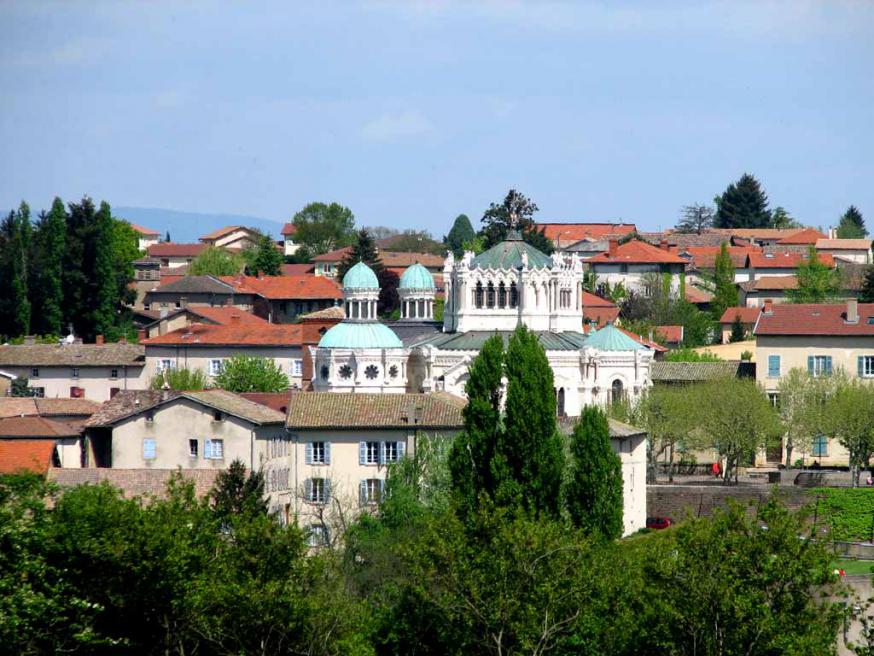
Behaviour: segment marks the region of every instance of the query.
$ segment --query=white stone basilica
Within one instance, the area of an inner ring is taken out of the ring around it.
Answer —
[[[444,391],[463,396],[470,362],[475,358],[485,340],[497,333],[506,340],[520,323],[536,332],[552,367],[559,415],[577,417],[585,404],[606,404],[618,398],[635,397],[650,384],[649,371],[654,352],[612,325],[586,333],[582,321],[582,263],[574,254],[569,261],[558,255],[550,257],[522,241],[518,233],[511,233],[508,239],[476,257],[470,251],[456,261],[450,252],[444,267],[445,306],[442,326],[433,320],[436,289],[432,275],[418,263],[406,270],[400,280],[401,320],[385,324],[378,321],[376,311],[379,287],[375,273],[362,262],[351,268],[343,279],[346,319],[326,332],[313,352],[314,369],[313,386],[316,391],[393,393]]]

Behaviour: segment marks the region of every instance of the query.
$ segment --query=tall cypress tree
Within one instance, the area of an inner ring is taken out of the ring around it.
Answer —
[[[727,247],[727,243],[723,242],[715,261],[715,293],[711,303],[711,310],[716,321],[720,319],[726,308],[738,306],[738,291],[734,281],[735,271]]]
[[[494,474],[496,449],[501,425],[500,419],[501,383],[503,372],[504,353],[502,339],[496,335],[487,340],[470,366],[469,377],[465,387],[468,403],[463,411],[464,429],[453,442],[448,461],[454,496],[461,516],[470,516],[476,508],[481,493],[493,499],[495,492],[495,478]]]
[[[92,271],[93,276],[91,282],[93,291],[92,330],[93,334],[105,334],[116,325],[116,309],[118,297],[118,293],[114,269],[114,227],[110,207],[106,202],[102,201],[99,209],[94,218],[93,242],[93,251],[94,257]]]
[[[768,208],[768,199],[757,179],[750,174],[744,173],[738,181],[729,185],[723,194],[716,198],[717,210],[715,221],[715,226],[719,228],[766,228],[770,226],[771,220],[771,214]]]
[[[28,333],[30,328],[31,310],[28,289],[29,260],[31,247],[30,209],[23,201],[17,211],[11,211],[0,226],[0,271],[3,281],[0,292],[0,332],[12,336],[20,336]]]
[[[64,304],[64,322],[63,331],[67,331],[67,326],[71,326],[75,333],[81,335],[88,329],[91,313],[88,267],[93,260],[93,253],[90,248],[85,248],[91,244],[90,235],[94,218],[95,209],[92,200],[86,196],[78,203],[69,203],[68,209],[67,225],[63,263],[62,280]]]
[[[862,214],[855,206],[851,205],[843,215],[841,216],[837,230],[837,237],[842,239],[859,238],[865,238],[868,234]]]
[[[506,505],[518,505],[536,514],[558,517],[561,505],[560,493],[564,459],[562,441],[556,422],[556,401],[554,391],[553,373],[536,333],[530,331],[522,324],[514,332],[509,341],[506,357],[507,386],[504,429],[498,444],[499,463],[506,463],[504,479],[497,482],[497,493],[499,502]]]
[[[469,241],[474,238],[476,234],[468,217],[464,214],[460,214],[455,220],[449,233],[444,239],[444,243],[447,249],[452,252],[457,257],[461,257],[464,243]]]
[[[575,428],[571,440],[571,472],[565,494],[567,510],[574,525],[591,534],[598,534],[608,539],[621,537],[623,530],[623,482],[620,458],[611,447],[607,417],[601,409],[593,406],[586,406]]]
[[[66,236],[66,211],[62,200],[56,196],[49,212],[40,216],[35,235],[35,253],[31,266],[33,284],[32,293],[34,304],[32,321],[33,331],[40,334],[51,334],[60,335],[62,330],[64,298],[63,293],[62,278]]]

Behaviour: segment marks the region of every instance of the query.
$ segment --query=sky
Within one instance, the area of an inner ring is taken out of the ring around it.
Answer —
[[[627,221],[649,231],[674,225],[682,205],[709,202],[745,171],[757,176],[772,201],[807,225],[830,226],[851,203],[874,223],[874,2],[781,2],[463,2],[459,1],[311,2],[5,2],[0,3],[0,209],[27,200],[34,208],[47,207],[55,195],[73,201],[85,194],[117,205],[253,215],[284,222],[310,201],[340,202],[354,210],[357,224],[426,229],[441,237],[462,211],[476,222],[488,206],[515,187],[539,204],[539,221]]]

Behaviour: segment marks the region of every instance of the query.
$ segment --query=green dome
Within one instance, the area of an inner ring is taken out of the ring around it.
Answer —
[[[343,279],[342,284],[344,289],[348,288],[353,289],[379,289],[379,284],[376,275],[370,267],[363,262],[359,262],[348,270]]]
[[[336,325],[329,329],[322,337],[318,344],[318,348],[339,348],[362,349],[385,348],[402,348],[403,344],[396,334],[389,328],[382,324],[374,322],[357,323],[353,322],[347,323],[343,322]]]
[[[399,289],[436,289],[435,283],[432,275],[424,266],[417,262],[406,269],[400,278]]]
[[[505,240],[473,258],[471,268],[492,269],[514,269],[522,267],[522,253],[526,253],[529,268],[551,267],[552,259],[541,251],[523,241],[519,232],[514,230],[510,232]]]
[[[641,349],[645,347],[611,324],[607,324],[602,328],[590,334],[584,341],[583,346],[595,348],[604,351],[632,351]]]

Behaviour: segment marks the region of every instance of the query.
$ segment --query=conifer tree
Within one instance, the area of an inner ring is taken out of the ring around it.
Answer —
[[[29,332],[31,316],[31,304],[29,299],[28,286],[29,259],[31,247],[31,228],[29,207],[23,201],[17,211],[11,211],[5,220],[0,225],[0,274],[3,281],[0,285],[0,332],[12,336],[20,336]]]
[[[455,220],[450,231],[444,240],[446,248],[450,251],[458,258],[462,255],[465,243],[475,238],[476,234],[468,217],[464,214],[460,214]]]
[[[727,243],[723,242],[715,261],[715,293],[711,303],[711,310],[716,321],[720,319],[726,308],[738,306],[738,291],[734,281],[735,271],[727,247]]]
[[[495,462],[497,444],[501,427],[501,382],[503,374],[504,351],[502,339],[496,335],[487,340],[470,366],[468,380],[465,386],[468,402],[463,411],[464,428],[453,441],[448,460],[453,492],[461,516],[468,516],[474,511],[481,493],[494,499],[495,489],[494,469],[501,469]]]
[[[732,324],[731,333],[729,339],[730,343],[744,341],[746,337],[746,333],[739,314],[736,314]]]
[[[269,235],[261,235],[255,248],[255,252],[253,262],[251,268],[250,275],[256,275],[260,274],[270,276],[277,276],[282,274],[281,267],[283,261],[283,257],[281,252],[277,248],[275,242],[271,239]]]
[[[560,492],[564,461],[562,442],[556,422],[556,402],[552,369],[536,334],[521,324],[510,338],[505,359],[507,383],[504,430],[498,445],[498,464],[505,465],[505,470],[497,482],[498,501],[504,505],[518,505],[535,514],[558,517],[561,505]]]
[[[36,333],[60,335],[62,330],[64,298],[62,280],[66,233],[66,211],[62,200],[56,196],[49,212],[40,216],[35,236],[35,256],[31,266],[32,278],[36,283],[32,293],[35,303],[32,324]]]
[[[91,283],[93,292],[91,317],[93,327],[86,334],[105,334],[116,325],[116,316],[118,292],[114,268],[114,227],[109,204],[103,201],[94,217],[93,240],[93,262]]]
[[[716,198],[717,208],[715,226],[719,228],[766,228],[770,226],[771,220],[771,214],[768,208],[768,199],[756,178],[746,173],[735,183],[730,184],[723,194]]]
[[[565,492],[566,506],[573,524],[588,533],[601,535],[609,540],[621,537],[623,530],[623,482],[620,458],[611,447],[607,417],[601,409],[593,406],[586,406],[574,429],[571,440],[571,471]]]
[[[859,297],[859,302],[866,303],[874,303],[874,265],[870,265],[866,268]]]
[[[851,205],[843,215],[841,216],[837,230],[837,237],[843,239],[853,238],[854,239],[866,237],[868,233],[861,213],[855,206]]]

